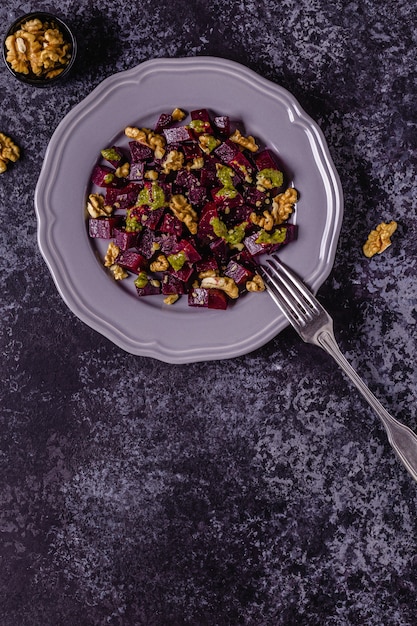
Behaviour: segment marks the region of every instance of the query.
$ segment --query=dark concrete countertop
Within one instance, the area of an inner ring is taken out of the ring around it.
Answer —
[[[0,178],[1,243],[0,606],[0,626],[237,626],[413,626],[416,622],[417,486],[394,456],[376,417],[324,352],[302,343],[290,328],[253,353],[235,359],[178,366],[125,353],[74,316],[61,299],[38,248],[33,196],[48,142],[61,119],[106,77],[154,57],[215,56],[235,60],[291,91],[324,132],[344,188],[345,214],[333,271],[318,294],[334,318],[339,346],[389,411],[412,428],[417,430],[417,279],[416,275],[417,83],[416,9],[402,0],[347,2],[324,0],[251,1],[145,0],[139,3],[60,0],[39,6],[5,0],[0,8],[2,32],[18,13],[47,7],[67,19],[76,30],[80,53],[72,76],[62,85],[41,90],[21,85],[0,65],[0,131],[12,136],[22,148],[22,158]],[[394,219],[399,223],[390,248],[370,261],[362,254],[362,243],[377,223]]]

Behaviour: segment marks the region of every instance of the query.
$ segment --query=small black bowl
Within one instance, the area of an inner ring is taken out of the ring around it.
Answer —
[[[66,78],[71,70],[76,58],[77,50],[77,45],[75,37],[68,25],[61,19],[51,13],[43,12],[34,12],[20,16],[9,28],[4,38],[3,45],[3,58],[7,68],[14,77],[26,84],[39,87],[45,87],[54,85]],[[54,77],[38,76],[32,72],[26,74],[16,71],[7,60],[7,54],[6,39],[20,29],[23,24],[27,21],[37,19],[44,23],[48,23],[51,27],[56,28],[61,32],[65,41],[71,44],[71,57],[61,73]]]

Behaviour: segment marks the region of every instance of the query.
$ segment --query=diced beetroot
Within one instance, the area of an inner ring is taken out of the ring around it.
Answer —
[[[93,170],[91,178],[92,183],[100,187],[105,188],[112,186],[118,183],[118,179],[115,175],[115,170],[107,166],[101,165],[96,165]]]
[[[254,160],[258,171],[265,169],[277,169],[283,171],[282,164],[276,155],[271,150],[266,148],[258,153],[254,156]]]
[[[163,130],[163,129],[167,128],[172,125],[174,121],[171,114],[162,113],[159,117],[157,122],[155,126],[155,133],[156,133],[160,134]]]
[[[156,209],[151,209],[148,207],[141,207],[142,211],[141,217],[141,221],[142,225],[152,230],[156,230],[165,212],[165,208],[163,207]]]
[[[138,194],[141,188],[141,185],[137,183],[132,182],[127,185],[123,187],[118,188],[106,189],[105,203],[113,206],[116,205],[120,208],[123,209],[129,208],[135,204],[137,200]]]
[[[167,144],[177,143],[181,143],[186,141],[190,141],[194,140],[194,136],[189,128],[185,126],[179,126],[177,127],[169,128],[165,128],[163,131]]]
[[[197,129],[198,134],[203,133],[213,134],[209,112],[205,109],[200,109],[191,111],[190,116],[191,116],[191,120],[195,120],[201,122],[201,128]]]
[[[187,259],[190,263],[194,263],[201,260],[201,256],[191,241],[192,240],[181,239],[178,243],[176,252],[183,251]]]
[[[199,207],[208,201],[207,195],[207,190],[203,187],[194,187],[189,190],[188,195],[188,199],[190,203],[194,206]]]
[[[230,137],[230,120],[229,116],[216,116],[213,120],[213,125],[220,135],[228,137],[229,135]]]
[[[282,242],[273,244],[267,243],[258,243],[256,241],[259,237],[259,232],[255,232],[244,239],[243,243],[251,255],[255,256],[266,253],[272,253],[297,238],[297,226],[293,224],[284,224],[279,227],[286,230],[285,238]]]
[[[161,294],[161,287],[154,283],[153,285],[151,281],[149,281],[146,285],[145,287],[136,287],[136,291],[138,296],[143,297],[141,296],[157,295]]]
[[[170,212],[166,212],[164,216],[161,224],[159,228],[161,232],[175,235],[179,237],[183,234],[183,224],[174,214]]]
[[[178,270],[174,270],[173,268],[170,268],[169,272],[185,283],[189,283],[190,280],[194,273],[194,268],[191,264],[185,263],[183,267],[182,268]]]
[[[188,306],[193,307],[208,308],[209,290],[204,288],[191,288],[188,294]]]
[[[246,283],[253,276],[253,272],[252,272],[244,266],[234,260],[230,260],[228,264],[224,273],[226,277],[232,278],[237,285],[242,285]]]
[[[227,296],[223,290],[212,288],[208,290],[208,308],[211,309],[222,310],[226,310],[228,306],[228,300]]]
[[[135,163],[131,163],[128,178],[130,181],[143,180],[144,172],[144,167],[145,167],[143,162],[139,162]]]
[[[199,221],[198,228],[198,238],[201,240],[210,240],[214,238],[213,228],[211,224],[211,220],[218,217],[218,213],[217,206],[214,202],[209,202],[202,208]]]
[[[228,245],[223,238],[218,238],[209,244],[210,249],[215,257],[221,264],[225,264],[228,262],[230,255],[230,250]]]
[[[258,208],[265,204],[265,202],[268,197],[268,193],[258,190],[256,187],[252,186],[245,189],[244,196],[245,201],[250,205],[256,208]]]
[[[145,145],[137,141],[130,141],[129,145],[131,157],[131,162],[134,163],[140,162],[149,161],[153,159],[153,153],[152,149]]]
[[[116,261],[117,264],[126,269],[135,273],[139,273],[140,271],[145,270],[148,266],[148,262],[143,255],[140,254],[131,250],[121,252]]]
[[[248,182],[254,180],[255,169],[253,165],[249,160],[242,152],[238,152],[229,162],[229,166],[233,168],[242,178]]]
[[[181,169],[177,174],[175,180],[175,186],[181,190],[186,189],[184,190],[189,190],[199,185],[199,181],[196,175],[192,172],[185,169]]]
[[[168,234],[163,234],[158,238],[157,242],[159,246],[160,251],[166,255],[174,254],[179,251],[178,247],[179,243],[177,236],[174,234],[170,234],[166,233]]]
[[[240,151],[238,147],[235,143],[228,139],[218,146],[214,151],[214,153],[223,163],[228,164],[233,160]]]
[[[184,153],[186,160],[201,157],[203,153],[200,146],[198,142],[194,141],[193,142],[185,143],[182,145],[182,149]]]
[[[154,231],[148,229],[144,229],[138,236],[137,249],[139,253],[143,255],[146,259],[150,259],[154,254],[156,250],[160,245],[157,237]]]
[[[114,230],[116,226],[120,223],[121,217],[117,216],[110,216],[112,217],[107,217],[89,218],[89,236],[93,238],[108,239],[113,237]]]
[[[195,268],[197,273],[209,271],[214,271],[218,270],[219,267],[217,259],[213,256],[208,257],[210,258],[204,259],[203,259],[195,264]]]
[[[228,208],[233,210],[238,206],[244,204],[243,196],[238,192],[234,197],[227,197],[227,195],[221,195],[221,188],[216,188],[212,190],[212,197],[214,201],[217,205],[222,207],[223,209]]]
[[[181,295],[187,292],[187,287],[185,283],[173,274],[167,272],[163,274],[162,285],[162,295],[169,295],[176,294]]]
[[[115,244],[123,251],[127,250],[135,246],[137,241],[138,236],[136,232],[129,232],[122,228],[114,228],[113,232],[115,240]]]
[[[236,207],[230,210],[226,207],[224,211],[222,211],[222,206],[219,207],[219,211],[221,214],[221,219],[225,222],[228,227],[234,226],[243,222],[250,222],[250,216],[253,211],[253,207],[244,204]]]

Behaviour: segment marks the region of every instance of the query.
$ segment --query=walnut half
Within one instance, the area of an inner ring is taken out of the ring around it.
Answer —
[[[0,132],[0,173],[5,172],[10,162],[15,162],[19,159],[20,155],[20,150],[18,146],[13,142],[11,138]]]
[[[397,228],[397,224],[394,220],[389,223],[382,222],[375,229],[371,231],[366,242],[363,246],[363,251],[366,257],[371,258],[376,254],[380,254],[391,245],[391,237]]]

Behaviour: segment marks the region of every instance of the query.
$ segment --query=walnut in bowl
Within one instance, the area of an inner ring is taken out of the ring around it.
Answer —
[[[13,76],[25,83],[41,87],[54,84],[67,76],[75,60],[76,54],[76,40],[69,27],[59,18],[49,13],[40,12],[23,15],[14,22],[8,30],[3,45],[3,54],[6,65]]]

